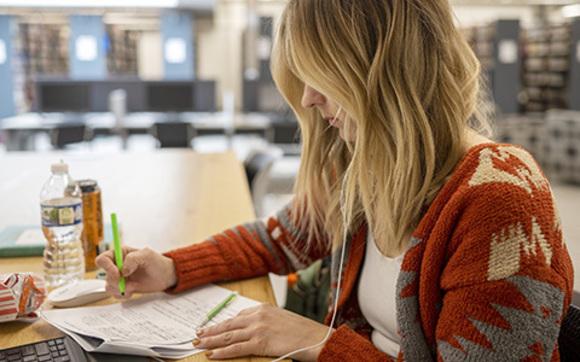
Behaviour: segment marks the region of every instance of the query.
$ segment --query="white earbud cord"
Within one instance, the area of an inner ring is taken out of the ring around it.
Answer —
[[[347,234],[347,225],[346,214],[344,210],[344,196],[345,184],[347,179],[345,175],[342,184],[340,198],[340,204],[343,221],[343,238],[337,285],[334,301],[334,306],[331,321],[326,335],[321,341],[313,345],[302,348],[288,353],[276,359],[272,360],[272,362],[278,362],[295,354],[319,347],[325,344],[332,334],[333,327],[337,313],[338,301],[340,294],[342,278],[342,273],[346,248]],[[339,108],[337,116],[341,109]],[[346,173],[348,175],[348,168]]]

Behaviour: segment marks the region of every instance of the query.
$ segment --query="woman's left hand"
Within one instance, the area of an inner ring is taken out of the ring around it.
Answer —
[[[198,338],[194,342],[194,347],[208,349],[207,356],[212,359],[224,359],[251,355],[277,357],[301,348],[316,344],[323,340],[329,330],[327,326],[283,309],[267,305],[261,305],[240,312],[236,317],[211,327],[207,327],[198,331]],[[303,361],[315,361],[323,346],[293,355],[292,358]]]

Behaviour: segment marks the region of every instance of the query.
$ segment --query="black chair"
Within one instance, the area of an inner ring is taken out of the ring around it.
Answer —
[[[268,152],[258,151],[250,155],[244,162],[244,166],[250,190],[254,190],[254,183],[260,175],[268,171],[273,164],[276,158],[273,154]]]
[[[90,140],[91,136],[91,131],[86,125],[82,124],[64,124],[62,125],[58,125],[51,129],[50,134],[51,143],[53,147],[60,150],[64,149],[67,145],[84,142]]]
[[[570,305],[569,309],[562,323],[558,340],[560,356],[561,361],[565,362],[580,361],[580,309],[574,305]]]
[[[156,122],[152,128],[152,134],[159,142],[159,146],[162,148],[191,148],[191,141],[195,135],[194,128],[190,123],[180,122]]]
[[[270,171],[275,162],[280,156],[280,155],[273,151],[264,150],[266,151],[258,151],[249,155],[244,162],[244,166],[254,205],[257,216],[262,214],[262,207],[263,199],[267,192],[268,182],[269,184]]]

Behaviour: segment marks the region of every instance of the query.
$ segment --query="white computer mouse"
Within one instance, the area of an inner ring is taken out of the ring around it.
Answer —
[[[65,285],[54,290],[48,294],[48,300],[53,306],[66,308],[71,307],[76,307],[107,298],[109,296],[106,292],[106,284],[105,280],[90,279],[73,282]]]

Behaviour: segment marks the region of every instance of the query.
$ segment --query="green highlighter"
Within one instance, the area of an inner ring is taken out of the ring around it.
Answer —
[[[208,313],[204,321],[198,327],[198,329],[203,327],[216,316],[237,296],[237,293],[231,293],[228,297],[221,302]]]
[[[114,248],[115,260],[120,273],[121,273],[123,266],[123,256],[119,234],[118,229],[117,217],[116,213],[111,213],[111,221],[113,233]],[[126,284],[125,278],[121,276],[119,283],[119,289],[123,297],[125,293],[125,282]]]

